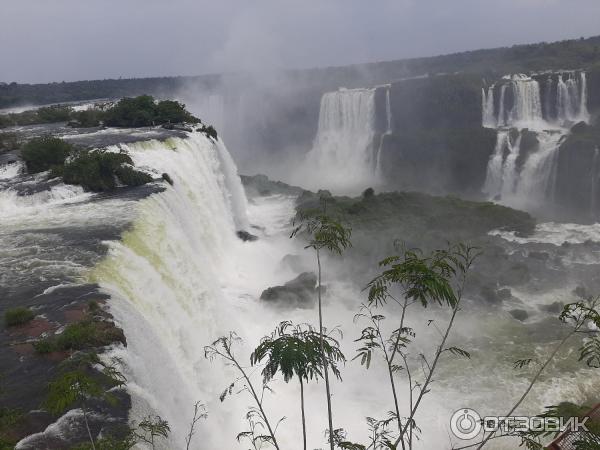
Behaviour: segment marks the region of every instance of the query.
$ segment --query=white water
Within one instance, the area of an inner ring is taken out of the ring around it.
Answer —
[[[18,195],[16,191],[11,189],[0,190],[0,210],[5,218],[9,218],[15,216],[30,215],[34,215],[53,207],[57,206],[86,201],[90,198],[92,194],[86,192],[79,186],[72,186],[63,184],[59,184],[51,188],[51,189],[28,195]]]
[[[540,84],[536,79],[521,74],[504,77],[500,90],[500,98],[497,113],[494,109],[494,95],[495,85],[490,86],[487,91],[482,90],[482,125],[486,127],[498,129],[497,141],[495,149],[489,160],[483,191],[491,199],[496,199],[515,207],[530,209],[539,207],[554,199],[556,161],[561,140],[569,131],[569,125],[579,121],[589,121],[589,114],[587,108],[587,83],[585,73],[581,72],[577,75],[573,72],[558,75],[555,82],[551,76],[546,80],[547,92],[544,108],[542,106]],[[521,137],[510,139],[507,128],[528,129],[536,134],[539,144],[519,168],[516,163],[520,153]],[[506,93],[509,88],[512,93],[513,103],[509,111],[505,108]],[[552,106],[556,111],[556,117],[551,117]],[[556,96],[552,95],[554,83],[556,83]]]
[[[324,94],[321,101],[317,134],[312,149],[307,155],[304,167],[299,172],[295,182],[309,188],[322,188],[329,189],[337,193],[357,193],[378,182],[376,173],[377,155],[374,147],[375,131],[375,88],[371,89],[342,89]]]
[[[383,146],[384,141],[385,137],[392,134],[392,119],[391,98],[390,100],[391,92],[391,84],[386,87],[386,102],[385,106],[386,112],[386,129],[380,138],[380,142],[379,147],[377,151],[376,164],[376,174],[378,179],[381,179],[382,175],[382,171],[381,162]]]
[[[248,206],[250,221],[263,228],[258,242],[242,242],[233,235],[236,229],[230,191],[224,175],[218,146],[198,134],[188,140],[173,139],[164,144],[154,142],[125,146],[137,164],[157,173],[168,172],[174,180],[174,185],[137,203],[133,227],[117,242],[109,242],[109,255],[89,275],[112,295],[109,308],[127,335],[128,347],[113,350],[124,360],[129,390],[133,397],[132,419],[137,420],[147,414],[159,414],[171,423],[172,435],[168,449],[182,450],[195,400],[206,403],[210,418],[201,422],[192,449],[219,449],[248,448],[234,440],[236,433],[246,428],[243,416],[251,402],[242,392],[221,403],[217,398],[235,375],[219,361],[211,363],[204,359],[203,345],[234,329],[249,343],[239,347],[238,356],[247,364],[250,348],[282,319],[315,323],[316,310],[279,311],[262,305],[257,297],[264,288],[285,282],[297,275],[279,263],[286,254],[305,254],[301,244],[289,239],[289,221],[294,212],[294,199],[278,196],[259,198]],[[475,363],[448,360],[442,364],[433,393],[427,398],[417,419],[426,431],[417,448],[448,448],[448,419],[454,410],[467,406],[500,413],[524,389],[526,381],[515,377],[510,363],[497,365],[499,360],[507,360],[519,345],[502,346],[497,343],[515,340],[524,343],[524,352],[532,341],[525,328],[508,317],[475,312],[461,320],[452,339],[459,345],[466,341],[470,350],[475,349]],[[376,361],[368,373],[358,364],[349,362],[343,372],[345,382],[333,384],[336,424],[347,429],[354,440],[366,440],[365,415],[384,418],[390,406],[389,391],[385,383],[385,368]],[[346,334],[341,347],[352,358],[358,331],[352,319],[364,294],[326,271],[325,318],[330,325],[340,325]],[[277,432],[282,449],[300,448],[298,385],[274,382],[275,395],[266,394],[266,406],[272,418],[287,417]],[[592,376],[588,384],[566,378],[551,368],[549,373],[557,374],[538,384],[523,410],[534,412],[559,398],[582,400],[596,388]],[[326,422],[322,384],[311,383],[306,390],[310,449],[325,447],[322,431]],[[447,319],[436,310],[422,315],[411,315],[410,320],[425,341],[414,349],[415,363],[420,352],[430,352],[437,332],[426,325],[428,318]],[[251,370],[254,381],[261,382],[259,370]],[[407,386],[399,379],[398,385],[403,397]],[[547,343],[541,342],[539,352],[547,350]]]
[[[8,164],[0,166],[0,181],[4,181],[9,180],[18,176],[21,171],[23,167],[23,164],[19,162],[16,163]]]

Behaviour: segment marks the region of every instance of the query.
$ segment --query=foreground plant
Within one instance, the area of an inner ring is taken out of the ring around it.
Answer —
[[[251,408],[246,416],[251,426],[250,434],[243,432],[238,435],[238,441],[243,437],[249,437],[255,447],[260,443],[270,443],[275,449],[280,450],[280,448],[275,435],[277,427],[283,418],[279,420],[275,426],[272,426],[265,411],[263,401],[264,393],[269,387],[263,383],[260,394],[251,381],[247,371],[240,363],[234,353],[233,346],[235,342],[240,342],[241,340],[234,332],[230,332],[228,336],[221,337],[216,340],[209,346],[204,346],[205,357],[212,360],[218,357],[238,372],[240,376],[230,383],[228,387],[221,393],[220,400],[224,401],[227,396],[231,394],[238,384],[242,384],[241,391],[247,391],[251,396],[256,406]],[[268,434],[255,434],[256,430],[263,427],[266,428]]]
[[[447,346],[447,341],[461,307],[461,302],[468,273],[478,253],[475,248],[460,244],[444,250],[437,250],[426,256],[419,250],[406,250],[400,255],[388,257],[380,262],[383,272],[368,283],[368,303],[362,306],[356,320],[367,320],[370,324],[362,330],[361,336],[356,340],[363,345],[354,359],[358,359],[368,370],[374,354],[383,359],[386,365],[393,402],[393,408],[388,419],[378,421],[371,418],[369,425],[373,435],[369,448],[385,448],[396,449],[399,445],[404,449],[413,449],[414,436],[419,430],[415,421],[415,416],[424,397],[429,391],[439,362],[443,354],[451,354],[462,357],[470,358],[470,354],[461,348]],[[416,336],[414,330],[405,323],[407,309],[416,304],[426,307],[431,304],[450,308],[450,318],[443,328],[439,329],[433,320],[427,324],[435,327],[441,336],[432,356],[419,355],[416,363],[411,360],[410,345]],[[377,309],[385,306],[389,303],[397,304],[401,310],[399,321],[394,330],[387,335],[382,326],[387,317],[376,313]],[[406,374],[408,381],[408,416],[403,419],[395,379],[400,372]],[[396,422],[396,435],[394,439],[388,428],[391,422]],[[417,369],[422,371],[423,380],[416,376]]]
[[[307,448],[304,395],[304,383],[314,379],[322,378],[324,371],[324,358],[336,377],[341,381],[341,374],[336,365],[340,362],[345,362],[345,358],[339,347],[339,342],[330,336],[323,336],[315,331],[308,325],[303,326],[299,325],[295,326],[289,320],[280,323],[276,329],[270,336],[264,337],[259,345],[251,355],[251,364],[254,365],[267,360],[262,372],[265,384],[272,380],[280,371],[286,383],[295,377],[299,380],[303,439],[303,449]]]
[[[323,323],[322,302],[322,274],[321,251],[326,250],[332,253],[340,255],[346,249],[351,246],[350,235],[351,237],[351,229],[345,227],[339,222],[334,220],[324,213],[318,213],[314,214],[301,214],[297,223],[291,235],[292,238],[305,232],[309,237],[309,241],[305,248],[314,250],[316,258],[318,271],[318,310],[320,345],[320,349],[326,392],[328,415],[329,441],[331,450],[334,450],[334,444],[333,439],[334,433],[332,407],[331,402],[331,393],[328,370],[328,363],[325,351],[325,336]]]
[[[85,425],[92,449],[96,450],[95,442],[90,428],[88,419],[89,411],[88,404],[91,399],[100,399],[112,404],[118,400],[109,392],[112,388],[125,386],[125,377],[115,366],[120,362],[116,359],[112,359],[110,363],[104,362],[94,353],[80,353],[73,356],[63,364],[60,370],[60,376],[54,381],[49,384],[49,390],[45,405],[51,413],[60,414],[72,407],[79,407],[82,411]]]
[[[600,306],[600,297],[585,299],[566,305],[559,317],[560,321],[570,326],[569,330],[554,348],[544,361],[537,361],[534,357],[515,361],[514,366],[518,369],[538,365],[527,387],[523,393],[511,408],[503,417],[511,417],[524,401],[547,367],[554,359],[567,342],[576,336],[583,336],[583,343],[579,350],[579,361],[584,361],[590,368],[600,368],[600,314],[598,310]],[[508,432],[504,434],[497,433],[505,422],[499,422],[498,427],[491,432],[485,432],[481,441],[477,443],[461,447],[455,447],[456,450],[476,447],[479,450],[486,446],[490,440],[507,437],[518,437],[521,441],[521,445],[531,450],[542,450],[541,438],[547,437],[550,433],[522,432]],[[578,443],[574,444],[576,449],[581,450],[598,449],[598,433],[583,433]],[[551,407],[539,417],[565,417],[556,407]]]

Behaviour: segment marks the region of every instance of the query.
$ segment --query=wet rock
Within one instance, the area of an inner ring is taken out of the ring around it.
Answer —
[[[248,241],[254,241],[258,240],[258,237],[246,231],[242,230],[236,232],[236,234],[239,238],[245,242]]]
[[[304,272],[294,279],[286,283],[282,286],[277,286],[271,287],[262,292],[260,299],[264,301],[278,306],[302,308],[312,308],[316,299],[317,290],[316,286],[317,282],[317,278],[315,274],[311,272]]]
[[[540,308],[542,311],[553,314],[560,314],[564,308],[564,304],[560,301],[556,301],[548,305],[541,305]]]
[[[514,319],[521,321],[525,321],[529,316],[528,312],[522,309],[514,309],[510,311],[509,312]]]
[[[585,287],[581,286],[578,286],[573,290],[573,294],[582,299],[586,299],[590,297],[590,295],[588,291]]]
[[[530,251],[528,255],[531,258],[536,259],[542,261],[547,261],[550,257],[549,253],[546,252]]]
[[[499,276],[499,283],[503,285],[512,285],[510,286],[522,285],[530,281],[531,275],[528,267],[525,263],[517,262],[502,272]]]
[[[503,289],[499,289],[496,291],[498,298],[502,301],[507,300],[511,298],[512,298],[512,293],[511,289],[507,288],[501,288]]]

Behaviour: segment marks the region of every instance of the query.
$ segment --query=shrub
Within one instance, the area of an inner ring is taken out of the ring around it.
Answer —
[[[9,309],[5,312],[5,322],[6,326],[15,326],[24,324],[32,320],[36,316],[30,309],[23,307],[17,307]]]
[[[121,183],[127,186],[139,186],[143,185],[152,181],[153,179],[150,175],[144,172],[136,170],[130,166],[120,166],[115,169],[115,174]]]
[[[65,183],[70,184],[81,185],[84,189],[96,192],[108,191],[115,188],[117,179],[122,183],[128,186],[137,186],[145,184],[152,181],[152,177],[144,172],[138,171],[131,167],[133,162],[127,154],[123,153],[114,153],[102,151],[87,151],[80,153],[77,157],[65,164],[63,172],[63,179]]]
[[[123,98],[114,106],[106,111],[104,121],[105,125],[116,127],[137,127],[157,125],[168,123],[176,123],[185,122],[196,123],[200,121],[192,115],[185,109],[185,105],[175,101],[168,100],[162,101],[157,103],[152,96],[147,95],[143,95],[133,98]]]
[[[81,127],[86,128],[91,127],[95,127],[99,126],[104,119],[104,112],[98,109],[87,109],[89,110],[78,111],[71,114],[71,121],[68,126],[77,127]]]
[[[116,327],[113,323],[86,318],[84,320],[67,325],[62,333],[38,341],[34,343],[35,350],[39,353],[49,353],[54,351],[77,350],[82,350],[86,348],[104,346],[116,342],[124,342],[124,337],[122,331]]]
[[[18,148],[19,144],[18,137],[16,133],[5,132],[0,134],[0,153]]]
[[[26,143],[21,150],[21,156],[26,165],[27,169],[29,173],[39,173],[53,168],[53,167],[63,165],[68,156],[73,152],[74,148],[71,144],[59,138],[47,136],[45,137],[35,138]]]

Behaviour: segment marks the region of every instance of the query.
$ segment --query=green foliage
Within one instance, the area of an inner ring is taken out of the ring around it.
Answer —
[[[471,241],[476,238],[486,237],[488,232],[495,229],[501,229],[525,235],[533,232],[536,223],[534,218],[527,213],[489,202],[479,202],[463,200],[454,196],[439,197],[417,192],[390,192],[377,194],[367,200],[363,198],[332,197],[327,200],[327,211],[330,216],[344,218],[352,228],[354,234],[362,234],[367,236],[371,246],[373,241],[383,237],[388,242],[401,235],[403,241],[424,247],[428,250],[445,245],[448,241],[457,242]],[[299,216],[310,214],[319,204],[320,199],[318,195],[305,191],[298,199]],[[387,231],[392,229],[392,235]]]
[[[37,173],[45,171],[57,166],[62,166],[67,158],[73,153],[74,147],[69,143],[59,138],[48,136],[35,138],[26,143],[21,150],[21,156],[25,163],[29,173]]]
[[[157,439],[167,439],[171,430],[169,424],[159,416],[146,416],[139,424],[134,432],[134,435],[138,440],[147,444],[154,450],[155,449]]]
[[[5,115],[0,115],[0,128],[4,127],[17,125],[22,126],[38,124],[64,122],[68,121],[72,112],[72,108],[64,105],[54,105],[52,106],[44,107],[34,110],[30,110],[19,113],[12,113]]]
[[[380,305],[386,303],[390,297],[390,287],[394,285],[400,285],[404,294],[408,299],[418,301],[425,307],[432,301],[440,305],[445,304],[452,307],[456,306],[457,300],[451,281],[456,274],[461,264],[455,249],[451,248],[447,250],[434,250],[430,256],[424,256],[420,250],[405,250],[403,255],[385,258],[378,264],[385,269],[382,273],[368,283],[368,299],[370,304]]]
[[[218,140],[218,135],[216,129],[211,125],[203,125],[196,131],[199,131],[205,133],[206,135],[214,140]]]
[[[5,324],[8,328],[8,326],[15,326],[24,324],[32,320],[36,316],[29,308],[21,307],[16,307],[14,308],[10,308],[5,311],[4,318]]]
[[[62,333],[36,341],[33,346],[37,352],[43,354],[57,351],[76,350],[80,350],[92,347],[96,347],[105,346],[115,342],[123,342],[124,338],[122,332],[113,323],[86,318],[84,320],[67,325]]]
[[[303,232],[309,234],[309,244],[304,248],[310,248],[317,250],[326,249],[333,253],[341,254],[346,249],[352,246],[350,239],[352,230],[334,219],[330,216],[314,210],[312,211],[303,211],[298,215],[298,219],[294,221],[294,229],[290,237],[294,237]]]
[[[16,409],[0,406],[0,450],[13,450],[15,445],[17,442],[11,432],[17,424],[23,420],[24,416],[22,412]]]
[[[18,136],[16,133],[8,132],[0,132],[0,154],[12,150],[17,149],[20,145],[20,141]]]
[[[100,126],[104,120],[105,114],[101,109],[91,108],[86,110],[78,111],[73,112],[70,116],[69,126],[87,128]]]
[[[315,378],[323,378],[323,358],[321,352],[321,335],[310,327],[294,326],[289,320],[280,323],[276,330],[269,336],[263,338],[259,346],[255,349],[250,358],[251,364],[255,365],[266,359],[266,363],[262,371],[265,383],[269,381],[279,372],[283,375],[284,381],[288,382],[295,376],[308,381]],[[341,380],[341,374],[336,364],[345,362],[345,358],[339,347],[339,342],[330,336],[323,336],[323,350],[329,367],[337,378]]]
[[[86,401],[91,398],[101,399],[113,404],[116,400],[113,395],[109,393],[110,389],[124,386],[126,377],[115,367],[119,363],[118,359],[112,359],[110,363],[104,362],[94,353],[80,353],[63,362],[59,370],[59,375],[55,380],[49,383],[47,397],[44,405],[49,412],[57,415],[74,406],[79,406],[85,408]]]
[[[96,192],[108,191],[116,188],[116,179],[128,186],[138,186],[152,181],[152,177],[131,167],[133,162],[127,154],[100,151],[87,151],[81,152],[73,159],[64,165],[63,178],[65,183],[70,184],[81,185],[84,189]]]
[[[104,118],[105,125],[116,127],[138,127],[158,125],[168,123],[178,123],[183,122],[198,123],[198,119],[195,118],[185,109],[185,105],[175,101],[168,100],[162,101],[157,103],[153,97],[148,95],[143,95],[133,98],[123,98],[114,106],[106,111]]]

